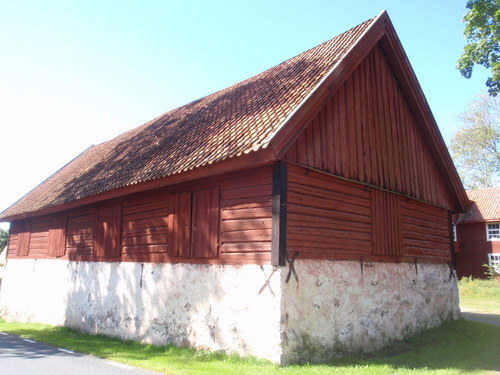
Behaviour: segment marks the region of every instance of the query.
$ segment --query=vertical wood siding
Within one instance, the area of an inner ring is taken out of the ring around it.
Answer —
[[[170,255],[176,257],[189,257],[191,253],[191,223],[192,197],[190,192],[173,194],[170,197],[169,205],[168,236],[171,247]]]
[[[372,211],[373,248],[373,253],[378,255],[397,256],[401,256],[401,241],[400,218],[400,196],[375,189],[371,189]]]
[[[8,250],[7,255],[9,257],[15,257],[18,253],[18,247],[20,234],[22,230],[23,224],[23,223],[24,222],[19,221],[11,223],[9,234]]]
[[[97,211],[96,242],[95,240],[95,256],[108,259],[113,259],[119,257],[121,253],[121,228],[122,214],[121,205],[115,204],[116,205],[100,207]]]
[[[220,190],[218,186],[193,192],[192,201],[192,220],[191,243],[192,247],[191,256],[199,258],[217,257],[219,246],[219,230],[220,196]]]
[[[16,255],[21,256],[27,256],[29,253],[29,244],[31,229],[31,221],[27,220],[28,221],[24,221],[21,225],[21,228],[18,237],[18,241]]]
[[[59,214],[51,217],[51,220],[49,232],[49,240],[47,252],[47,255],[53,257],[60,257],[65,255],[65,249],[66,227],[66,215]]]
[[[347,178],[363,182],[434,204],[452,208],[452,203],[432,157],[423,139],[416,121],[381,48],[377,46],[367,57],[339,89],[329,97],[317,115],[310,121],[305,130],[285,154],[285,159]]]
[[[372,236],[370,192],[360,185],[352,183],[294,166],[289,166],[288,173],[287,233],[287,252],[301,252],[301,257],[306,256],[328,258],[348,257],[370,255],[372,248]]]
[[[122,243],[122,254],[128,254],[151,253],[168,253],[168,196],[164,194],[149,194],[148,196],[131,198],[127,199],[123,204]]]
[[[66,246],[66,251],[68,255],[85,255],[89,256],[94,254],[95,227],[96,225],[96,216],[94,212],[80,212],[68,214]]]

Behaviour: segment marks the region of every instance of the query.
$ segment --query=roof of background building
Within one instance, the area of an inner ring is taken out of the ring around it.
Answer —
[[[468,213],[460,216],[459,222],[473,222],[500,221],[500,188],[493,187],[484,189],[470,190],[466,191],[468,198],[473,202]]]

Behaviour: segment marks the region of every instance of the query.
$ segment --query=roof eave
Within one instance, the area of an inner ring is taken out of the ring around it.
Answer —
[[[47,206],[34,211],[25,212],[17,214],[0,216],[0,222],[11,222],[26,219],[32,217],[47,215],[69,210],[79,207],[122,197],[128,195],[165,187],[197,179],[201,179],[235,171],[262,166],[277,161],[276,156],[271,148],[267,147],[261,147],[260,149],[214,163],[178,173],[173,174],[163,177],[125,186],[97,194],[84,197],[64,204]]]

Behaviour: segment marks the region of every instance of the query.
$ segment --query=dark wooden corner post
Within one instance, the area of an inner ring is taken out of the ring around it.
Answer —
[[[456,271],[456,259],[455,240],[454,235],[456,234],[456,230],[455,226],[459,216],[457,213],[457,217],[455,221],[453,219],[453,215],[451,211],[448,211],[449,215],[449,230],[450,236],[451,256],[451,264],[454,270]]]
[[[285,266],[286,236],[287,186],[287,165],[284,161],[279,161],[274,165],[273,176],[272,199],[272,241],[271,262],[273,266]]]

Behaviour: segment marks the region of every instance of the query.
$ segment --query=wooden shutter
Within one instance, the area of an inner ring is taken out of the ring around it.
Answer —
[[[193,192],[192,208],[192,256],[201,258],[214,257],[218,256],[219,232],[219,210],[220,195],[218,187]]]
[[[17,256],[27,256],[29,251],[29,245],[31,229],[31,223],[30,221],[26,221],[23,226],[21,224],[22,231],[19,233],[17,251]]]
[[[172,194],[169,199],[169,212],[168,235],[169,253],[171,256],[186,257],[190,257],[191,243],[190,239],[191,231],[191,205],[192,193],[188,193]]]
[[[375,189],[371,189],[372,207],[372,219],[373,241],[373,253],[378,255],[397,256],[401,255],[401,231],[400,196]]]
[[[71,256],[76,255],[83,255],[88,256],[94,254],[95,238],[96,216],[93,211],[82,211],[69,214],[67,219],[66,234],[66,253]]]
[[[64,256],[65,252],[65,235],[66,219],[64,215],[59,215],[51,218],[49,233],[48,248],[47,255],[50,256],[57,257]]]
[[[99,208],[97,215],[96,251],[96,256],[103,258],[115,258],[120,256],[121,242],[120,244],[121,226],[121,206],[117,205],[115,206]]]

